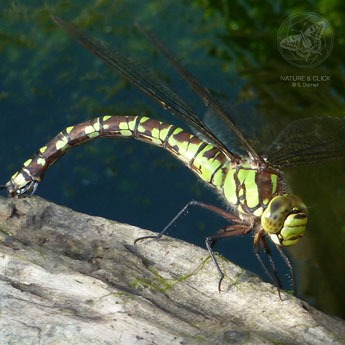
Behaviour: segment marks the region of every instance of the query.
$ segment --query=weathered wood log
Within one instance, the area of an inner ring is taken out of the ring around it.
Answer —
[[[226,274],[222,293],[217,292],[218,276],[206,251],[193,245],[178,240],[165,237],[158,241],[149,240],[133,245],[134,238],[149,234],[142,229],[108,220],[79,213],[46,201],[38,197],[27,199],[12,199],[0,198],[0,344],[161,344],[314,344],[345,344],[345,322],[324,314],[295,297],[282,293],[283,301],[279,300],[276,288],[220,257],[219,262]]]

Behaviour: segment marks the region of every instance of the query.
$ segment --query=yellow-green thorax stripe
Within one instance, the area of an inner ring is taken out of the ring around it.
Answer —
[[[224,181],[223,190],[223,194],[230,204],[234,205],[240,213],[253,214],[259,217],[268,204],[270,200],[282,190],[283,186],[279,185],[279,177],[278,173],[269,168],[256,166],[253,166],[249,163],[245,163],[238,166],[233,167],[229,169]]]

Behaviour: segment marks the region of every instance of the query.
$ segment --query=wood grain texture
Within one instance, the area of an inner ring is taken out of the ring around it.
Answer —
[[[206,251],[193,245],[167,237],[158,241],[150,240],[133,245],[134,239],[149,233],[141,229],[101,218],[78,213],[36,197],[26,199],[14,199],[0,198],[0,340],[1,344],[164,344],[320,344],[345,344],[345,324],[342,320],[323,314],[302,301],[283,293],[284,301],[280,301],[275,287],[263,282],[252,274],[219,257],[219,263],[226,274],[222,294],[217,291],[218,275]]]

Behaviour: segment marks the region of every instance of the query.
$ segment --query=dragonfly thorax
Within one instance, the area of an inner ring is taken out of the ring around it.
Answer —
[[[307,207],[300,198],[295,195],[284,194],[275,197],[271,200],[261,217],[261,224],[266,233],[268,233],[273,242],[278,245],[285,246],[290,246],[296,244],[299,239],[303,236],[306,229],[307,221]]]
[[[285,189],[282,176],[280,172],[274,171],[271,167],[254,165],[250,162],[246,162],[239,165],[231,165],[231,168],[227,172],[222,188],[225,199],[236,209],[240,216],[242,215],[245,217],[249,215],[260,218],[263,212],[267,207],[270,201],[276,196],[284,193]]]

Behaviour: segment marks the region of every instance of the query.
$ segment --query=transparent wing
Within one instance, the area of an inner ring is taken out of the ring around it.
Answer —
[[[134,85],[147,94],[164,108],[179,117],[203,135],[204,138],[228,156],[236,160],[240,159],[237,155],[233,154],[217,137],[214,133],[212,133],[185,102],[163,82],[154,77],[153,73],[150,73],[149,69],[144,68],[134,61],[126,57],[119,52],[109,47],[103,42],[95,40],[79,30],[73,25],[56,16],[52,16],[53,21],[57,24],[88,50],[98,57],[118,72]]]
[[[245,137],[242,132],[233,120],[231,116],[215,98],[211,94],[208,89],[201,85],[201,83],[187,70],[186,70],[176,58],[162,43],[154,34],[140,23],[138,21],[136,24],[140,31],[159,49],[182,76],[198,96],[202,99],[206,106],[210,107],[214,111],[214,116],[218,117],[221,123],[231,129],[235,134],[250,156],[257,161],[263,161],[262,157],[260,156]],[[209,132],[213,130],[203,123],[204,126],[208,128]],[[214,133],[212,134],[216,135],[218,134]]]
[[[296,166],[320,163],[330,160],[345,158],[345,118],[327,117],[321,118],[307,118],[294,121],[283,130],[269,147],[265,154],[265,156],[270,164],[280,167]]]

